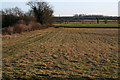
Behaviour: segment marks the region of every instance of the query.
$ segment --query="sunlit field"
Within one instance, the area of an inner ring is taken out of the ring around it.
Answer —
[[[118,78],[118,29],[101,29],[97,29],[91,28],[93,29],[83,28],[49,28],[47,29],[42,30],[27,32],[23,32],[25,33],[19,34],[7,35],[3,36],[3,48],[2,52],[3,66],[2,70],[3,74],[3,78],[31,78],[36,79],[34,78],[51,77],[72,78],[79,78],[83,77],[96,78]]]

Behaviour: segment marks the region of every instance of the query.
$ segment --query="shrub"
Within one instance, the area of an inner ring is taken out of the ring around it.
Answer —
[[[14,28],[10,26],[7,28],[7,33],[9,34],[13,34],[14,30]]]
[[[24,20],[20,20],[19,19],[18,24],[25,24],[25,21]]]
[[[23,19],[28,26],[30,24],[28,23],[32,21],[36,21],[36,19],[34,17],[28,16],[25,15],[23,18]]]
[[[2,28],[2,34],[6,35],[7,33],[7,27],[3,27],[5,28]]]
[[[15,8],[11,8],[3,9],[2,12],[2,27],[5,28],[3,27],[8,27],[13,25],[17,23],[18,21],[22,19],[23,15],[23,12],[20,8],[16,7]]]
[[[32,22],[32,21],[28,24],[31,26],[31,30],[40,30],[42,27],[40,23]]]
[[[48,22],[46,25],[47,28],[51,26],[50,25]]]
[[[43,24],[43,28],[48,28],[48,25],[47,24]]]
[[[16,24],[15,23],[14,28],[15,33],[21,33],[25,31],[26,27],[26,25],[24,24]]]
[[[30,24],[26,26],[26,31],[30,31],[29,32],[32,30],[32,26]]]
[[[14,23],[13,27],[11,26],[2,28],[2,30],[3,34],[7,34],[20,33],[27,31],[31,32],[29,31],[31,31],[43,29],[50,27],[50,24],[46,24],[42,25],[39,23],[34,21],[30,21],[27,26],[26,23],[24,20],[19,20],[15,25]]]
[[[11,15],[2,15],[2,27],[5,28],[3,27],[8,27],[13,25],[17,23],[20,19],[19,17]]]

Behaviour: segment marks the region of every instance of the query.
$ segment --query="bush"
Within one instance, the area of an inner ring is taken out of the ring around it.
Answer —
[[[47,24],[43,24],[43,27],[46,28],[47,28]]]
[[[20,8],[16,7],[15,8],[11,8],[3,9],[2,12],[2,27],[5,28],[3,27],[8,27],[13,25],[17,23],[18,21],[22,19],[23,15],[24,15],[22,10]]]
[[[2,15],[2,27],[5,28],[3,27],[8,27],[13,25],[17,23],[20,19],[19,17],[11,15]]]
[[[3,35],[4,34],[10,34],[10,35],[14,33],[21,33],[27,31],[28,32],[29,31],[30,32],[31,31],[43,29],[47,28],[51,25],[50,24],[46,24],[42,25],[40,23],[34,22],[32,21],[28,23],[30,24],[26,25],[26,22],[23,20],[19,20],[15,25],[14,23],[13,27],[11,26],[2,28]]]
[[[20,20],[19,19],[18,24],[25,24],[25,21],[24,20]]]
[[[13,34],[14,30],[14,28],[10,26],[8,27],[6,27],[2,28],[2,34],[6,35],[9,34]]]
[[[38,30],[50,27],[54,21],[53,16],[53,11],[52,7],[45,2],[28,2],[28,4],[32,9],[30,11],[30,12],[24,14],[22,10],[21,9],[17,7],[13,8],[10,8],[2,10],[2,34],[6,34],[21,33],[26,31],[37,30]],[[35,4],[37,5],[35,7],[34,3]],[[34,5],[33,8],[32,7],[32,5]],[[39,22],[36,22],[37,21]]]
[[[27,30],[24,29],[26,29],[26,25],[24,24],[15,24],[14,27],[14,32],[17,33],[21,33]]]
[[[2,28],[2,34],[7,35],[7,27],[3,27],[5,28]]]
[[[13,34],[14,30],[14,28],[10,26],[7,28],[7,33],[9,34]]]
[[[29,23],[29,25],[27,25],[25,30],[28,32],[29,30],[29,33],[32,29],[32,27]]]
[[[29,25],[29,22],[34,21],[35,23],[36,19],[34,17],[28,16],[24,16],[23,19],[25,21],[26,25]]]
[[[29,24],[30,27],[31,25],[31,30],[40,30],[42,27],[43,26],[39,23],[33,22],[31,21]]]

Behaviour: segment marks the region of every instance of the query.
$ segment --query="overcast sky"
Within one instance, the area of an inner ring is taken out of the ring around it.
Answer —
[[[57,16],[61,15],[62,16],[73,16],[75,14],[90,14],[101,15],[116,16],[118,15],[118,1],[120,0],[43,0],[49,2],[53,7],[54,11],[54,15]],[[2,0],[1,2],[0,0],[0,4],[2,1],[2,5],[1,9],[10,8],[16,7],[16,6],[20,8],[24,11],[28,11],[29,7],[29,6],[26,5],[26,2],[31,0]]]

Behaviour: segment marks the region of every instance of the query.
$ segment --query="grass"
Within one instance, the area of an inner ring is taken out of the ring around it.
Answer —
[[[54,26],[58,27],[59,26],[72,27],[118,27],[118,24],[113,23],[105,24],[82,24],[76,23],[72,24],[74,23],[71,23],[67,24],[54,24]]]
[[[3,77],[4,79],[11,78],[33,78],[33,79],[45,77],[49,77],[74,78],[79,78],[83,77],[90,78],[118,78],[118,30],[116,29],[98,29],[68,28],[50,28],[48,29],[35,31],[22,33],[23,34],[14,34],[10,36],[4,36],[2,37],[3,41],[2,42],[3,46],[2,55],[3,62],[2,67]]]

